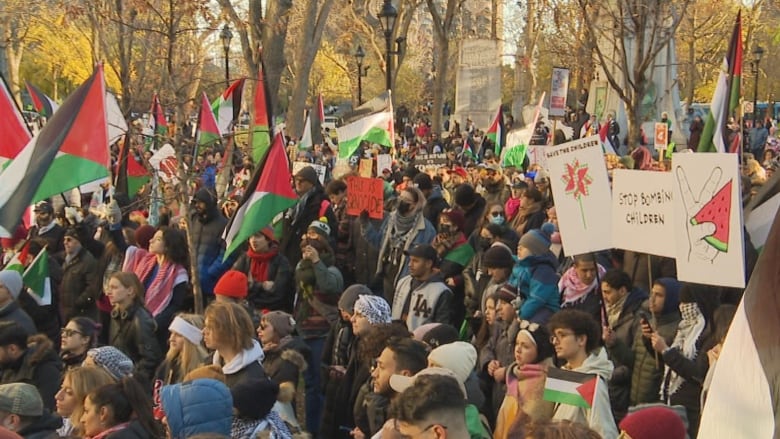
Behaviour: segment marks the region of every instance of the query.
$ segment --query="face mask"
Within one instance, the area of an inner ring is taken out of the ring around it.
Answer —
[[[486,250],[491,246],[492,241],[490,238],[480,237],[478,242],[481,249]]]
[[[491,217],[490,222],[493,224],[499,225],[503,225],[505,221],[505,219],[503,215],[497,215],[499,216],[495,216]]]
[[[438,230],[440,233],[449,234],[452,232],[452,226],[449,224],[440,224]]]
[[[399,202],[397,208],[398,213],[404,215],[410,211],[411,209],[411,204],[406,202]]]

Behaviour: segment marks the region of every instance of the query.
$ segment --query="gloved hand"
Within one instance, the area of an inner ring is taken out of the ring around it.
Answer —
[[[69,222],[74,225],[78,224],[83,221],[83,217],[78,209],[74,207],[65,207],[65,216],[68,221]]]
[[[527,364],[520,367],[520,372],[521,376],[528,377],[537,377],[545,375],[547,372],[547,366],[539,364]]]
[[[112,200],[108,206],[107,218],[110,224],[117,224],[121,222],[122,218],[122,213],[120,208],[116,200]]]

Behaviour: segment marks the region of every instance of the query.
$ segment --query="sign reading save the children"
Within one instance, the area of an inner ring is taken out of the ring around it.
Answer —
[[[375,219],[382,219],[384,202],[383,193],[383,180],[378,178],[367,178],[355,176],[347,177],[347,214],[358,216],[364,211],[368,211],[369,217]]]
[[[612,192],[612,240],[615,248],[674,258],[677,250],[673,237],[675,236],[674,223],[674,205],[673,201],[674,181],[671,173],[663,172],[617,169],[613,171]]]
[[[612,236],[610,211],[612,207],[608,177],[599,137],[593,136],[554,146],[549,146],[544,149],[559,221],[562,243],[566,254],[570,256],[612,248]]]

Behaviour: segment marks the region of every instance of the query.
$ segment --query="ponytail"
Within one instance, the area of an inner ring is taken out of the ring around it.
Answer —
[[[135,420],[153,437],[159,437],[161,433],[160,425],[153,419],[151,400],[139,382],[134,377],[126,377],[117,383],[103,386],[92,392],[88,397],[95,407],[110,407],[113,416],[111,426]]]

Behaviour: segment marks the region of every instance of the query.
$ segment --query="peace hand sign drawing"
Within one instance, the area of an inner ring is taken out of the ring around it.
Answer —
[[[718,187],[724,171],[719,167],[713,168],[708,179],[697,197],[695,197],[682,166],[677,166],[676,171],[676,178],[679,185],[686,214],[685,224],[689,243],[688,262],[694,257],[705,262],[713,262],[720,252],[728,252],[729,234],[729,222],[731,210],[731,196],[733,180],[729,180],[725,185]]]

